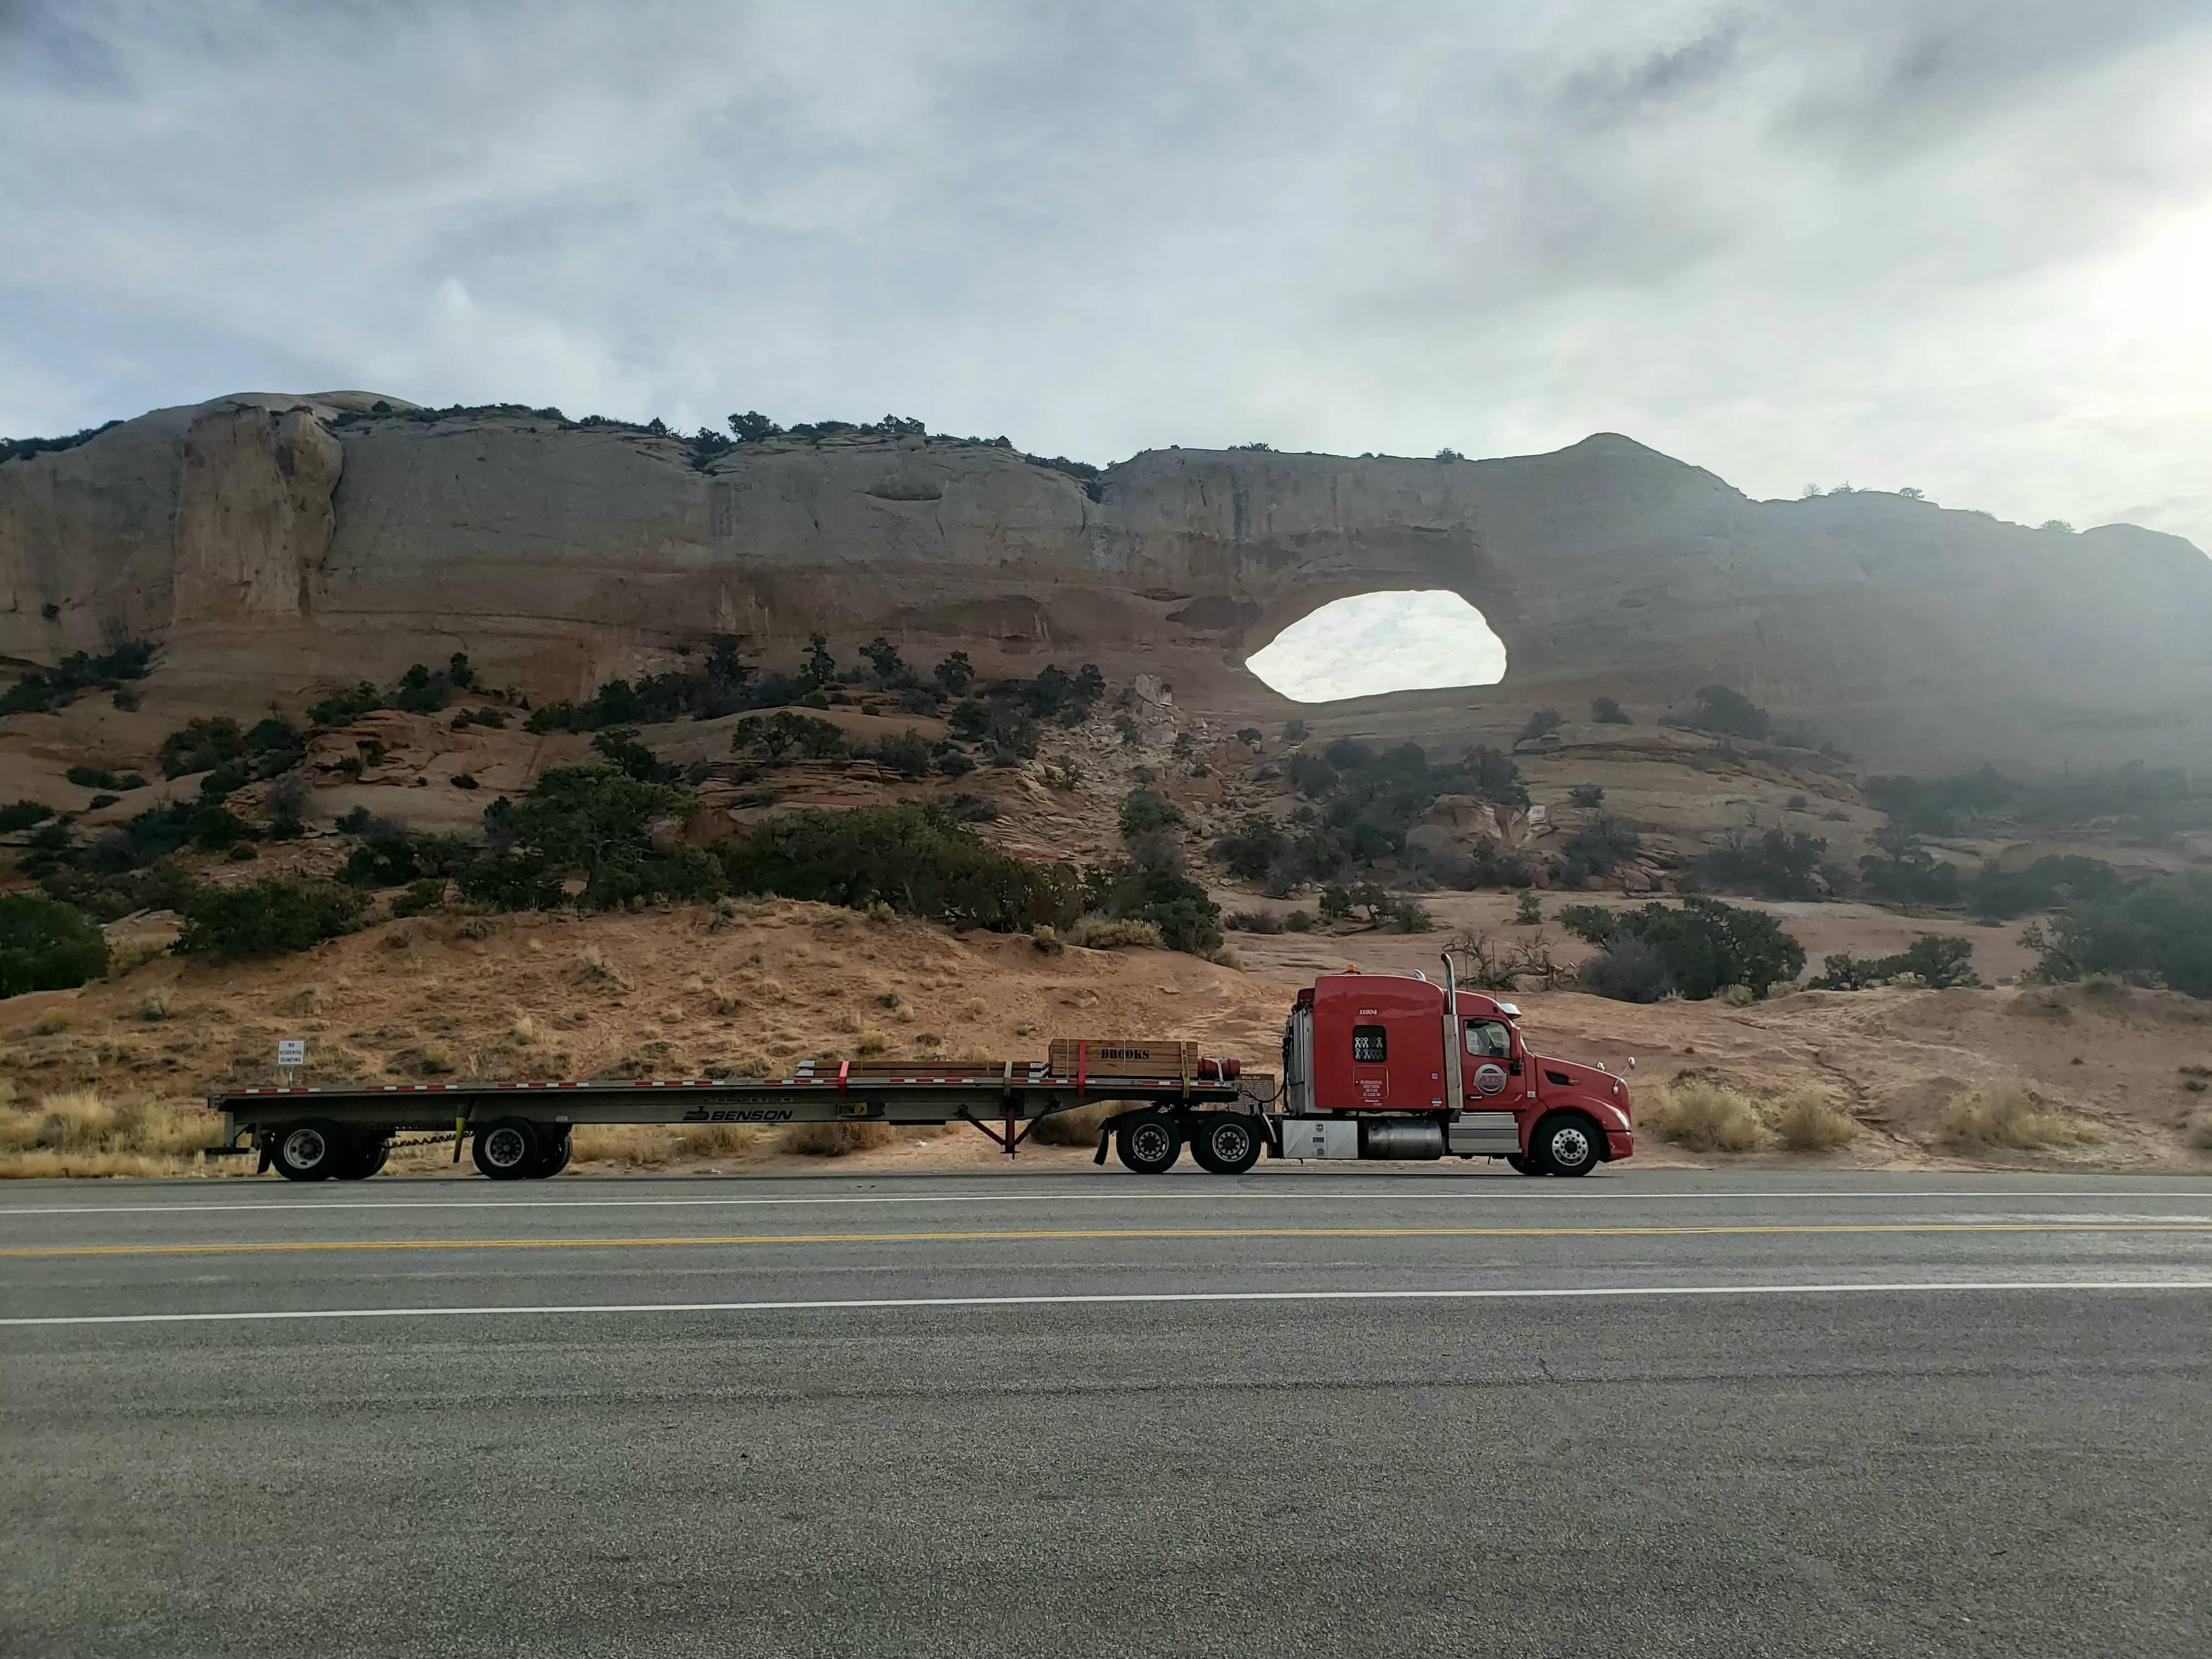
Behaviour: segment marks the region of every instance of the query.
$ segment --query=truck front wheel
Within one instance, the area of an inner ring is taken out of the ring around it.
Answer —
[[[1547,1172],[1527,1155],[1520,1153],[1510,1153],[1505,1156],[1505,1160],[1510,1168],[1522,1176],[1542,1176]]]
[[[1530,1158],[1546,1173],[1555,1176],[1577,1177],[1587,1175],[1601,1160],[1601,1133],[1593,1121],[1581,1112],[1559,1112],[1540,1121],[1531,1140]]]
[[[1149,1112],[1134,1115],[1116,1127],[1115,1148],[1120,1160],[1133,1172],[1146,1175],[1163,1174],[1175,1164],[1182,1150],[1182,1138],[1172,1120],[1162,1115]]]
[[[1219,1112],[1198,1115],[1193,1124],[1189,1144],[1194,1161],[1212,1174],[1234,1176],[1247,1172],[1257,1161],[1262,1148],[1257,1125],[1243,1113]]]

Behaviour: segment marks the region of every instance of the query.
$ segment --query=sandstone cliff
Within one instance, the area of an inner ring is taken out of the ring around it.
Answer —
[[[1601,434],[1555,454],[1468,462],[1175,450],[1146,452],[1086,483],[1002,447],[905,434],[748,444],[702,462],[677,437],[520,410],[430,415],[399,400],[344,393],[239,396],[145,415],[72,448],[0,465],[0,654],[27,665],[132,637],[161,646],[158,683],[211,698],[295,703],[304,693],[466,650],[491,680],[564,696],[732,631],[774,657],[822,628],[845,653],[880,630],[921,654],[962,645],[987,664],[1093,659],[1120,678],[1147,667],[1173,681],[1185,706],[1261,720],[1294,714],[1240,666],[1272,635],[1328,599],[1378,588],[1449,587],[1480,608],[1509,647],[1506,683],[1480,692],[1407,694],[1334,712],[1330,722],[1449,743],[1542,702],[1568,707],[1601,692],[1656,710],[1718,678],[1887,766],[2212,759],[2212,564],[2186,542],[2124,526],[2065,535],[1876,493],[1766,503],[1623,437]]]

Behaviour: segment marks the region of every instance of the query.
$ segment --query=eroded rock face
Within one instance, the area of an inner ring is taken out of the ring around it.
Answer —
[[[1504,686],[1367,701],[1352,713],[1378,735],[1468,741],[1468,705],[1574,707],[1599,694],[1654,712],[1718,679],[1884,765],[2212,758],[2212,563],[2184,541],[2123,526],[2065,536],[1876,493],[1766,503],[1623,437],[1601,434],[1551,455],[1469,462],[1170,450],[1145,453],[1086,483],[1000,447],[900,434],[744,446],[701,465],[677,438],[518,410],[432,416],[356,392],[241,397],[144,416],[76,447],[0,465],[0,653],[27,663],[135,636],[160,643],[163,678],[227,697],[279,702],[465,650],[490,678],[543,697],[577,696],[610,675],[665,666],[716,632],[745,635],[754,653],[782,659],[817,628],[845,654],[878,631],[921,656],[960,646],[987,668],[1094,659],[1120,680],[1151,671],[1189,708],[1266,720],[1300,712],[1244,673],[1243,659],[1320,603],[1373,589],[1449,588],[1479,607],[1509,648]]]

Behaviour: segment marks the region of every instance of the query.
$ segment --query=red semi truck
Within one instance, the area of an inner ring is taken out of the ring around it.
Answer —
[[[575,1124],[866,1122],[974,1124],[1012,1154],[1043,1116],[1093,1103],[1127,1103],[1101,1130],[1097,1162],[1111,1146],[1128,1170],[1151,1175],[1172,1168],[1185,1148],[1209,1172],[1240,1175],[1261,1158],[1400,1160],[1500,1156],[1524,1174],[1577,1176],[1633,1153],[1629,1097],[1621,1079],[1601,1068],[1537,1055],[1526,1048],[1514,1005],[1455,988],[1449,952],[1442,985],[1418,975],[1330,974],[1300,993],[1285,1026],[1281,1080],[1243,1075],[1237,1060],[1203,1057],[1188,1041],[1057,1040],[1044,1061],[983,1063],[804,1061],[780,1078],[564,1083],[468,1083],[234,1090],[210,1098],[226,1116],[227,1142],[292,1180],[357,1179],[377,1173],[395,1136],[424,1131],[451,1135],[455,1159],[469,1140],[478,1170],[494,1179],[546,1177],[566,1167]]]

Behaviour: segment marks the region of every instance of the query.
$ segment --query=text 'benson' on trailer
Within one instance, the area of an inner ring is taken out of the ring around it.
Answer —
[[[566,1166],[574,1124],[973,1123],[1012,1154],[1042,1117],[1096,1103],[1127,1103],[1102,1129],[1097,1162],[1111,1144],[1127,1169],[1148,1175],[1169,1170],[1185,1147],[1212,1173],[1243,1174],[1265,1153],[1283,1158],[1411,1160],[1501,1156],[1522,1174],[1577,1176],[1634,1152],[1630,1098],[1623,1079],[1604,1069],[1536,1054],[1527,1048],[1514,1004],[1456,989],[1449,951],[1442,985],[1421,976],[1348,972],[1322,976],[1298,994],[1285,1024],[1281,1079],[1243,1075],[1237,1060],[1201,1057],[1191,1042],[1059,1039],[1043,1060],[953,1066],[921,1062],[806,1061],[781,1078],[241,1089],[210,1097],[210,1106],[226,1114],[227,1143],[296,1181],[365,1178],[382,1167],[394,1135],[429,1131],[472,1141],[476,1167],[495,1180],[550,1176]]]

